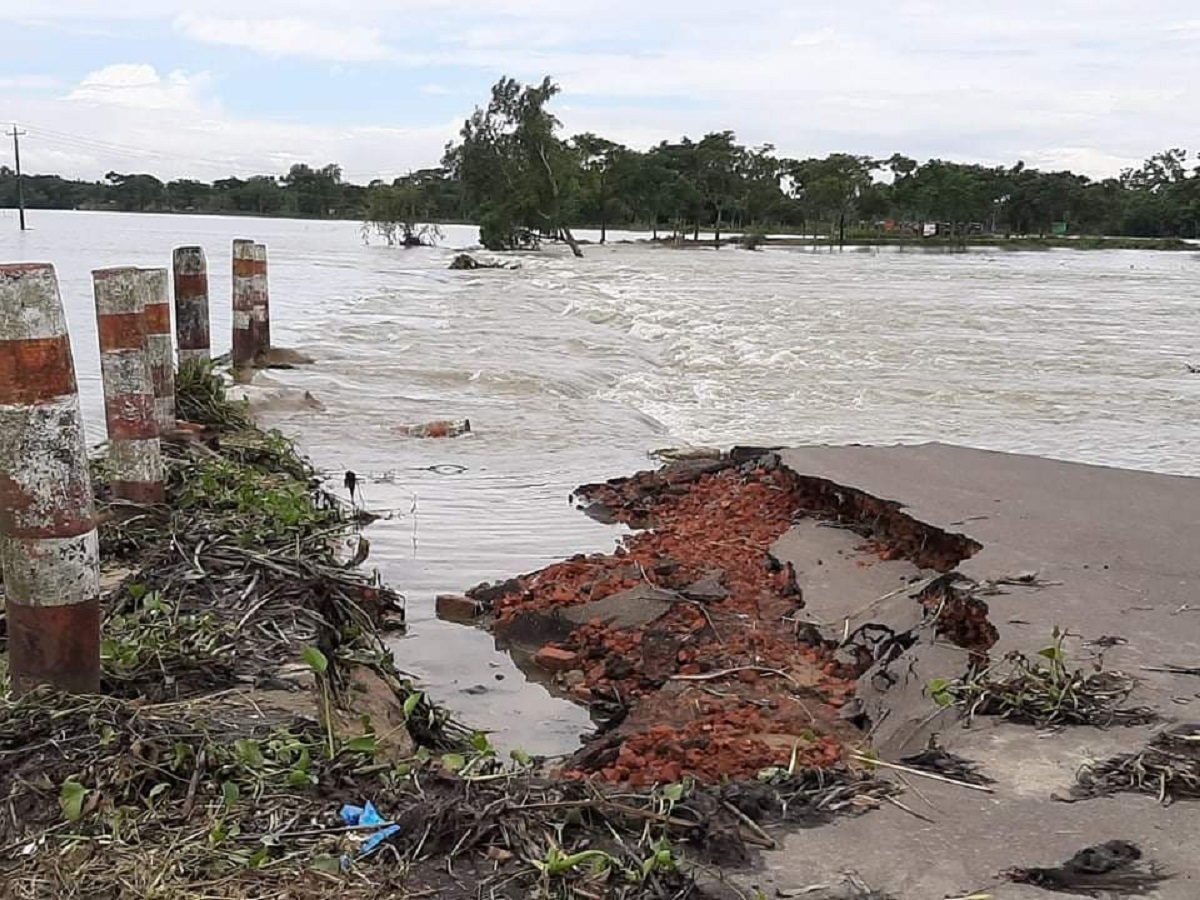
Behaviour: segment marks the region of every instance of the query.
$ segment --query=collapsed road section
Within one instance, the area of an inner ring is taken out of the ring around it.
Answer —
[[[593,517],[638,528],[615,553],[580,556],[511,581],[477,587],[467,595],[485,609],[497,639],[527,657],[562,693],[590,707],[601,729],[566,765],[565,774],[640,787],[692,778],[709,783],[754,777],[773,768],[821,768],[840,763],[861,746],[866,719],[855,699],[857,678],[913,643],[915,626],[931,620],[936,633],[983,659],[996,638],[984,601],[965,597],[946,573],[980,548],[971,538],[924,525],[888,502],[791,471],[773,453],[739,450],[718,460],[692,460],[577,490],[576,499]],[[851,619],[823,623],[810,616],[794,563],[780,560],[773,547],[801,520],[836,533],[840,545],[817,566],[875,572],[863,576],[882,583],[880,593],[908,596],[911,620],[895,627],[869,620],[850,631]]]
[[[787,771],[900,771],[912,794],[830,828],[780,835],[783,853],[765,855],[766,869],[740,882],[748,893],[806,897],[816,884],[864,886],[856,896],[917,900],[930,897],[1000,897],[1030,900],[1050,891],[1109,896],[1150,894],[1170,900],[1196,897],[1194,801],[1200,794],[1196,675],[1200,670],[1200,565],[1194,552],[1194,513],[1200,506],[1200,479],[1135,472],[932,444],[910,447],[812,447],[694,459],[578,490],[578,504],[595,517],[635,528],[615,553],[575,558],[524,576],[470,591],[476,611],[504,645],[561,693],[589,706],[598,727],[561,771],[584,784],[637,786],[693,778],[702,783],[767,783]]]

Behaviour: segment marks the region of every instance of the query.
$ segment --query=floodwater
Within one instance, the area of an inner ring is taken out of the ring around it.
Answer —
[[[407,597],[411,633],[396,646],[399,663],[475,725],[494,730],[497,744],[548,753],[564,751],[588,725],[585,714],[529,681],[484,633],[435,619],[434,596],[535,569],[571,553],[610,549],[619,532],[591,522],[567,503],[572,487],[644,467],[649,449],[686,444],[944,441],[1180,474],[1200,475],[1200,376],[1186,374],[1185,361],[1200,363],[1200,253],[1105,251],[927,253],[868,250],[676,250],[624,244],[588,248],[582,261],[556,249],[512,256],[516,271],[448,272],[452,249],[474,244],[474,229],[448,228],[444,249],[408,251],[364,244],[355,223],[32,211],[30,232],[19,234],[11,210],[0,212],[0,260],[55,262],[67,307],[89,435],[99,441],[104,434],[89,270],[110,265],[168,266],[174,245],[201,243],[210,263],[215,351],[228,349],[230,242],[246,236],[269,244],[273,340],[316,357],[315,366],[270,374],[270,379],[316,394],[326,408],[277,418],[339,490],[345,469],[359,473],[367,506],[387,517],[368,528],[373,564]],[[474,433],[451,442],[404,438],[396,426],[442,418],[470,418]]]

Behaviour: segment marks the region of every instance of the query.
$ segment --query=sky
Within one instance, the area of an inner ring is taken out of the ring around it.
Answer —
[[[1200,4],[1195,0],[864,0],[815,3],[810,0],[444,0],[106,0],[0,0],[0,121],[20,125],[24,170],[98,179],[111,170],[203,179],[284,173],[292,162],[340,163],[347,179],[363,183],[435,164],[474,106],[486,101],[491,84],[505,74],[533,83],[550,74],[563,88],[554,105],[568,135],[588,130],[641,149],[667,139],[731,128],[749,146],[770,142],[782,155],[802,157],[839,152],[1008,164],[1016,161],[1107,178],[1169,146],[1200,150]],[[8,141],[0,143],[0,164],[12,164]]]

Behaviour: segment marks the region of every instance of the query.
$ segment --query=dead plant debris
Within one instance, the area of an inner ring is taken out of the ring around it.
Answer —
[[[1121,840],[1113,840],[1087,848],[1078,852],[1060,866],[1049,867],[1011,868],[1001,875],[1010,882],[1037,886],[1048,891],[1093,897],[1140,896],[1155,892],[1171,876],[1154,862],[1144,859],[1142,850],[1135,844]]]
[[[1137,681],[1127,673],[1104,669],[1098,661],[1090,672],[1070,668],[1063,647],[1066,635],[1056,629],[1053,644],[1042,650],[1035,659],[1014,651],[1006,655],[1002,664],[953,680],[936,679],[927,685],[927,692],[939,706],[958,706],[969,721],[978,715],[997,716],[1016,723],[1048,728],[1075,725],[1109,726],[1147,724],[1158,719],[1155,711],[1146,707],[1124,706]]]
[[[1072,798],[1083,799],[1125,792],[1155,795],[1165,805],[1178,800],[1200,798],[1200,724],[1179,724],[1158,733],[1144,750],[1136,753],[1122,754],[1081,769],[1072,790]]]

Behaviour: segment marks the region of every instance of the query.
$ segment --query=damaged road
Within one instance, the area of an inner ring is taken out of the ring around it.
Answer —
[[[937,781],[908,771],[903,802],[863,796],[861,805],[879,810],[797,836],[779,835],[782,848],[743,886],[774,895],[855,879],[896,900],[987,895],[1008,898],[1046,897],[1045,887],[1004,878],[1002,873],[1038,869],[1114,840],[1134,843],[1165,877],[1151,891],[1168,900],[1195,896],[1195,812],[1188,802],[1200,780],[1200,753],[1172,769],[1174,792],[1156,793],[1150,779],[1120,781],[1167,726],[1200,718],[1200,684],[1189,671],[1200,662],[1200,572],[1192,523],[1200,502],[1200,480],[1131,472],[939,445],[736,451],[719,459],[684,459],[662,469],[579,489],[576,500],[591,516],[638,529],[612,554],[577,557],[521,577],[468,592],[475,610],[503,644],[564,695],[588,706],[599,728],[560,770],[568,778],[640,788],[692,778],[709,784],[748,783],[791,770],[875,770],[874,761],[922,760],[933,745],[991,786],[968,791],[956,776]]]

